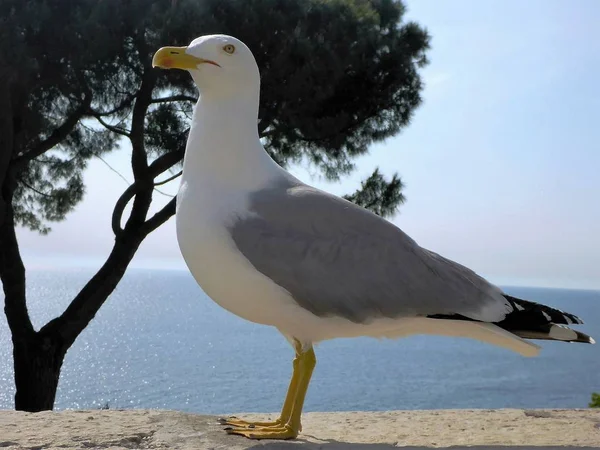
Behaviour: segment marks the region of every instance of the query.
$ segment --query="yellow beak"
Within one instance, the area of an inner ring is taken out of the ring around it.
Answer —
[[[152,66],[167,69],[177,68],[178,69],[190,70],[197,69],[200,64],[207,63],[219,66],[212,61],[196,57],[186,53],[187,47],[161,47],[154,55],[152,62]]]

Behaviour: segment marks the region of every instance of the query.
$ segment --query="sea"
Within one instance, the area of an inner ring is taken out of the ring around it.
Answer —
[[[131,269],[88,327],[77,340],[66,356],[56,399],[56,409],[139,408],[171,409],[199,413],[274,412],[280,409],[291,374],[292,348],[274,328],[248,322],[220,308],[205,295],[187,271]],[[539,341],[544,348],[538,358],[525,358],[506,350],[468,339],[427,336],[415,336],[397,340],[381,340],[370,338],[336,339],[316,346],[317,364],[306,400],[305,411],[366,411],[451,408],[586,408],[593,391],[600,391],[600,345]],[[82,270],[35,270],[28,272],[28,304],[31,317],[37,328],[60,313],[89,278],[92,272]],[[504,286],[505,291],[511,295],[544,303],[579,315],[587,323],[577,329],[600,339],[600,291],[548,289]],[[3,314],[0,319],[0,409],[13,409],[14,389],[10,334]]]

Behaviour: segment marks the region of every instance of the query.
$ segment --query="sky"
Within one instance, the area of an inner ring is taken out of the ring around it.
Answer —
[[[300,166],[291,171],[305,182],[339,195],[353,192],[376,166],[388,175],[398,172],[405,183],[407,201],[393,221],[421,245],[469,267],[496,284],[600,289],[600,95],[598,82],[600,69],[600,2],[595,0],[541,1],[409,0],[407,17],[426,27],[431,35],[430,63],[422,72],[426,86],[423,93],[424,102],[415,113],[412,123],[399,135],[373,146],[371,153],[356,160],[357,171],[336,183],[328,183]],[[87,192],[85,199],[65,222],[54,224],[52,233],[44,237],[26,230],[19,230],[20,245],[27,267],[100,266],[114,242],[109,219],[116,199],[128,185],[101,160],[92,161],[86,174]],[[145,240],[131,266],[186,269],[179,251],[173,219]],[[130,181],[129,149],[125,146],[104,159]],[[164,189],[174,194],[177,183]]]

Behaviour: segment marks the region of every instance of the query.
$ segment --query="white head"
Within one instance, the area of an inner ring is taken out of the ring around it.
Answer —
[[[251,51],[244,43],[233,37],[225,35],[207,35],[196,38],[186,47],[163,47],[154,54],[152,66],[167,69],[175,68],[188,70],[202,95],[229,96],[237,96],[258,95],[260,84],[260,77],[258,67]]]

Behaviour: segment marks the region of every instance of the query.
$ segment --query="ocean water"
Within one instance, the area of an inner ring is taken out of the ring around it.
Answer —
[[[206,297],[187,272],[131,270],[66,356],[56,401],[56,409],[79,408],[98,408],[108,403],[111,408],[164,408],[203,413],[224,413],[246,411],[270,412],[279,410],[289,381],[293,353],[287,341],[274,329],[247,322],[223,310]],[[321,343],[316,349],[318,362],[306,401],[305,411],[373,410],[455,408],[557,408],[586,407],[592,391],[600,391],[600,345],[591,345],[542,342],[543,350],[538,358],[525,358],[505,350],[467,339],[416,336],[399,340],[378,340],[369,338],[341,339]],[[88,271],[32,271],[28,273],[29,310],[36,327],[60,313],[89,277]],[[508,293],[561,308],[581,316],[587,323],[579,329],[600,339],[600,292],[548,289],[504,287]],[[0,320],[0,408],[12,408],[14,396],[10,334],[3,314]]]

